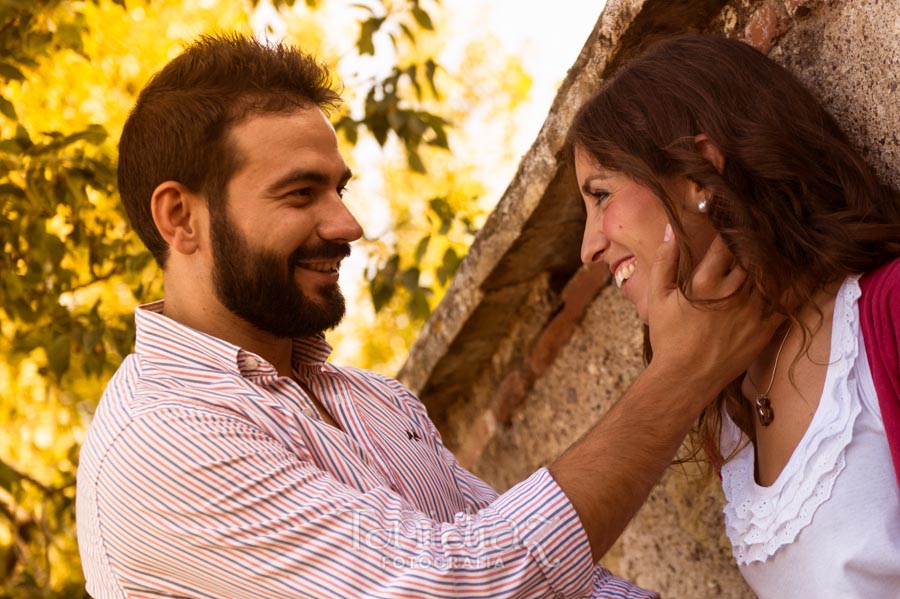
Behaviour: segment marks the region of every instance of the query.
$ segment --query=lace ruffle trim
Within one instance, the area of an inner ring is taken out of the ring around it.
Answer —
[[[851,395],[851,381],[856,378],[852,368],[858,355],[859,325],[856,304],[860,295],[860,289],[856,278],[851,278],[841,287],[835,302],[833,333],[839,340],[837,349],[832,342],[831,361],[821,401],[810,425],[780,476],[771,487],[759,487],[754,480],[754,454],[752,445],[748,443],[722,470],[723,487],[727,502],[724,510],[727,535],[731,541],[734,555],[739,564],[765,561],[783,546],[794,541],[799,533],[810,523],[816,511],[830,496],[836,480],[845,467],[845,452],[852,438],[853,425],[862,407]]]

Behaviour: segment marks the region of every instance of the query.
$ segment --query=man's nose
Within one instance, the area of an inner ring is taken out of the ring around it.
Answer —
[[[359,239],[363,234],[363,230],[357,219],[355,218],[341,199],[337,197],[334,201],[329,203],[325,217],[321,220],[318,230],[319,236],[323,239],[336,242],[350,243]]]

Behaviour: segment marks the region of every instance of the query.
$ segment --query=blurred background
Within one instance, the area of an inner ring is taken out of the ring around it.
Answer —
[[[580,50],[602,9],[602,1],[557,0],[550,9],[543,3],[508,0],[244,0],[2,0],[0,10],[0,332],[0,597],[85,597],[74,528],[74,484],[79,445],[106,381],[133,345],[134,306],[163,297],[160,272],[129,227],[119,204],[115,181],[116,145],[121,127],[137,95],[149,77],[199,34],[232,29],[297,44],[329,65],[343,89],[345,103],[332,116],[346,160],[354,172],[346,202],[366,229],[340,276],[349,303],[346,320],[329,335],[335,361],[395,374],[420,328],[442,296],[474,236],[503,191],[544,120],[557,87]]]

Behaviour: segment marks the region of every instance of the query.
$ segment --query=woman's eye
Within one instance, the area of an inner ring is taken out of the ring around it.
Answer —
[[[590,193],[591,197],[594,198],[595,206],[600,207],[608,200],[610,196],[609,192],[602,190],[597,190]]]

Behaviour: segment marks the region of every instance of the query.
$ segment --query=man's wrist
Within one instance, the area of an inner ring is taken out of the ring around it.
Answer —
[[[641,393],[659,398],[659,400],[668,404],[670,409],[681,409],[696,416],[707,405],[714,400],[718,393],[729,381],[719,381],[717,377],[684,365],[679,365],[653,360],[639,376],[635,383]]]

